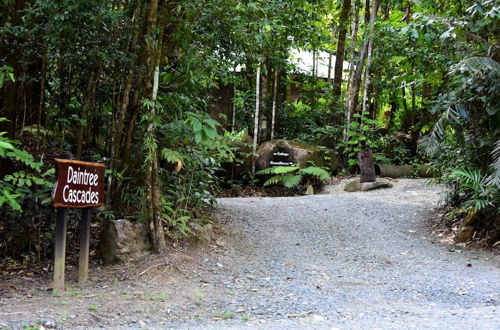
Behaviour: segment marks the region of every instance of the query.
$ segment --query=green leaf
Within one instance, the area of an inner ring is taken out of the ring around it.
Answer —
[[[266,186],[274,185],[280,183],[282,180],[280,175],[276,175],[267,180],[263,185]]]
[[[196,133],[202,130],[202,124],[198,119],[194,118],[192,118],[192,127],[195,132]]]
[[[7,149],[11,150],[15,148],[14,147],[11,143],[4,141],[0,141],[0,148]]]
[[[212,139],[216,139],[218,136],[217,130],[213,128],[205,126],[204,125],[203,130],[208,138]]]
[[[355,131],[347,131],[346,135],[352,137],[357,135],[359,134]]]
[[[322,179],[328,179],[330,178],[330,174],[324,169],[319,167],[314,166],[310,166],[300,170],[300,173],[312,175]]]
[[[295,175],[291,173],[289,173],[282,176],[283,185],[288,188],[291,188],[299,184],[302,178],[302,176],[300,175]]]
[[[268,175],[269,174],[283,174],[292,172],[297,170],[300,168],[297,166],[278,166],[274,167],[270,167],[266,169],[256,172],[256,174]]]

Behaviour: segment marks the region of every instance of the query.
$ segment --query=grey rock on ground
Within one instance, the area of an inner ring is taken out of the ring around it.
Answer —
[[[344,187],[344,191],[349,192],[355,192],[368,191],[380,189],[385,188],[392,188],[393,186],[390,182],[384,179],[378,178],[373,182],[364,182],[360,183],[359,179],[350,182]]]

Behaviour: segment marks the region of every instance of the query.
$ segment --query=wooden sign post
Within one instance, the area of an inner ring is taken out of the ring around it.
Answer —
[[[88,278],[89,245],[91,208],[99,206],[104,204],[104,177],[105,167],[103,164],[73,160],[69,159],[71,155],[62,155],[60,159],[55,159],[56,165],[56,174],[57,180],[54,187],[52,195],[52,205],[57,208],[55,247],[54,278],[54,290],[59,291],[64,290],[64,282],[67,217],[67,208],[83,208],[80,235],[79,283],[82,287]]]

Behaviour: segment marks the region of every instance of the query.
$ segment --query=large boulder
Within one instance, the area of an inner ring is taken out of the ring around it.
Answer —
[[[112,264],[140,258],[149,253],[151,249],[151,243],[147,228],[144,224],[138,223],[133,223],[127,220],[122,219],[118,220],[113,220],[109,221],[104,231],[102,232],[100,242],[100,254],[106,264]]]
[[[261,170],[268,168],[274,152],[286,152],[290,154],[289,158],[293,163],[301,168],[302,168],[312,165],[308,162],[312,162],[316,166],[328,168],[330,172],[335,173],[338,171],[340,162],[339,157],[332,151],[321,147],[315,146],[300,142],[289,140],[278,139],[265,142],[260,145],[257,150],[256,169]]]

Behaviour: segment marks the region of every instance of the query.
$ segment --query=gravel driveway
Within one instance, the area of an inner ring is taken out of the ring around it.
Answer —
[[[440,187],[427,187],[424,180],[402,180],[394,183],[395,188],[368,192],[344,193],[341,185],[328,187],[326,194],[302,197],[227,199],[220,200],[220,209],[225,218],[226,226],[234,231],[241,241],[240,246],[250,245],[253,249],[243,250],[246,254],[233,254],[219,260],[228,269],[221,273],[220,281],[235,292],[234,299],[212,302],[221,310],[249,310],[252,321],[247,326],[265,328],[375,328],[379,328],[500,329],[499,297],[500,293],[500,272],[498,255],[479,251],[469,251],[437,243],[423,224],[437,204]],[[244,323],[231,321],[225,325],[243,327]]]
[[[0,325],[20,325],[21,319],[9,319],[9,315],[28,315],[48,321],[51,326],[85,329],[94,328],[190,328],[209,329],[232,328],[287,329],[431,328],[438,329],[500,329],[500,270],[498,253],[465,249],[440,243],[425,223],[437,204],[440,187],[427,187],[423,180],[405,180],[394,181],[394,188],[368,192],[346,193],[341,190],[346,181],[336,186],[329,186],[324,194],[300,197],[272,198],[242,198],[220,199],[217,212],[224,228],[224,235],[202,252],[187,255],[181,263],[170,255],[154,268],[137,265],[136,277],[124,280],[118,277],[113,283],[108,278],[120,272],[120,268],[103,268],[100,275],[95,271],[90,287],[80,292],[55,298],[44,292],[28,298],[18,294],[1,300]],[[171,265],[162,270],[161,265]]]

